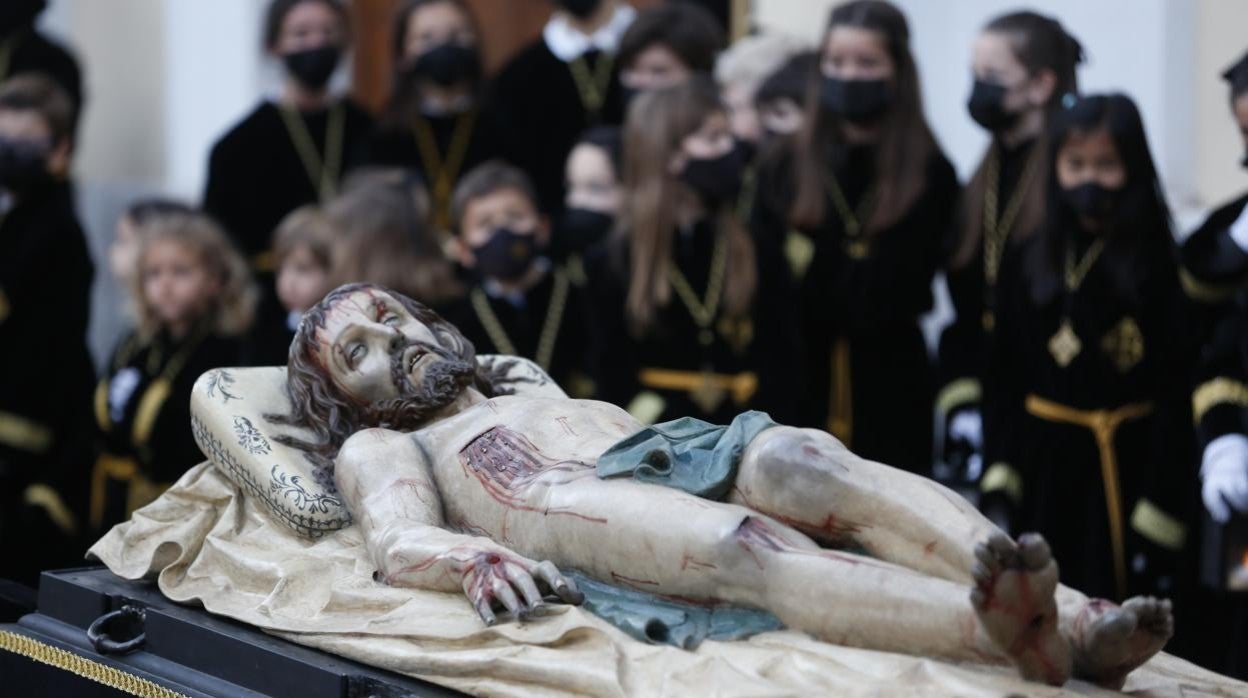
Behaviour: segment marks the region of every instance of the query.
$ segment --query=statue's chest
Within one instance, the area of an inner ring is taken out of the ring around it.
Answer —
[[[471,474],[496,498],[513,501],[516,493],[525,490],[542,476],[552,471],[565,471],[572,475],[591,469],[591,464],[582,461],[553,458],[545,454],[526,437],[505,427],[497,426],[483,433],[468,443],[458,454],[459,460],[466,474]]]

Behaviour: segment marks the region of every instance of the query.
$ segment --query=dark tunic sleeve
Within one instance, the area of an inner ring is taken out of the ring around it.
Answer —
[[[1202,349],[1196,377],[1192,401],[1201,449],[1215,439],[1228,434],[1248,434],[1248,312],[1241,294],[1235,302],[1226,306],[1209,339]]]
[[[1194,300],[1213,305],[1228,302],[1237,290],[1248,284],[1248,254],[1230,237],[1229,228],[1248,205],[1248,194],[1217,209],[1185,241],[1181,249],[1182,278],[1184,289]]]

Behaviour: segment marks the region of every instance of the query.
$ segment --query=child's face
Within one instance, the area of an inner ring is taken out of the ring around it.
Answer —
[[[139,248],[137,232],[130,217],[123,215],[118,221],[116,226],[115,237],[108,251],[108,259],[111,272],[116,280],[124,286],[128,285],[137,270]]]
[[[451,2],[438,2],[422,6],[409,14],[407,21],[403,54],[404,59],[411,61],[430,50],[443,44],[454,43],[465,46],[475,46],[478,40],[470,20],[457,5]]]
[[[621,71],[620,80],[625,87],[639,91],[646,91],[662,89],[684,84],[692,77],[692,71],[671,48],[663,44],[654,44],[644,49]]]
[[[569,156],[566,169],[567,191],[565,202],[568,208],[581,209],[613,214],[617,213],[622,193],[608,154],[601,147],[587,143],[581,143],[574,148]]]
[[[280,30],[273,48],[275,54],[282,55],[317,48],[328,45],[340,45],[343,40],[343,31],[338,14],[324,2],[311,1],[299,3],[288,11],[282,21]]]
[[[147,246],[141,260],[140,269],[144,299],[153,310],[159,322],[164,326],[185,326],[203,316],[210,306],[212,297],[221,289],[221,282],[206,267],[197,251],[184,243],[170,240],[156,240]]]
[[[1084,184],[1095,183],[1106,189],[1118,190],[1125,186],[1127,174],[1125,165],[1108,132],[1103,127],[1085,132],[1074,131],[1066,138],[1057,154],[1056,163],[1056,174],[1058,183],[1064,190],[1072,190]]]
[[[539,248],[547,243],[548,232],[545,222],[532,201],[522,192],[516,189],[507,188],[499,190],[472,200],[466,205],[461,224],[460,237],[468,257],[462,260],[467,267],[475,267],[475,259],[472,255],[472,250],[478,249],[487,244],[499,229],[506,228],[518,235],[534,235]]]
[[[53,134],[46,120],[37,112],[31,109],[16,109],[0,108],[0,140],[24,145],[29,152],[42,152],[43,169],[52,174],[63,174],[68,168],[68,143],[53,143]]]
[[[297,245],[284,258],[279,268],[276,282],[278,297],[287,311],[302,313],[316,304],[327,291],[328,271],[306,245]]]

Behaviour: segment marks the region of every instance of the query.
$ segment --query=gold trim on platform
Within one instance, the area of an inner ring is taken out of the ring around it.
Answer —
[[[0,649],[84,678],[91,681],[139,698],[189,698],[185,695],[138,676],[77,654],[10,631],[0,631]]]

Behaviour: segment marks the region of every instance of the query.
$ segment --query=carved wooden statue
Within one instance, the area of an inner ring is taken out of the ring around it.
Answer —
[[[575,569],[601,581],[703,604],[735,604],[769,611],[786,624],[833,643],[961,660],[1015,664],[1026,678],[1061,685],[1073,674],[1119,688],[1128,673],[1161,649],[1173,631],[1169,601],[1136,597],[1119,606],[1058,586],[1058,569],[1044,540],[1032,534],[1013,542],[953,492],[929,480],[858,458],[827,433],[776,425],[759,413],[747,413],[725,428],[684,420],[647,429],[619,407],[596,401],[496,395],[491,375],[473,361],[473,349],[451,325],[410,299],[371,285],[338,288],[306,315],[292,346],[287,388],[294,413],[276,419],[311,431],[314,439],[287,439],[331,475],[363,533],[382,583],[465,593],[486,623],[495,623],[502,611],[522,621],[549,597],[576,604],[582,595],[560,570]]]

